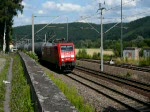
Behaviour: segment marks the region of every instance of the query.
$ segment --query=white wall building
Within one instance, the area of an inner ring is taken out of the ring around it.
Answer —
[[[144,48],[143,50],[143,54],[145,58],[149,58],[148,57],[150,58],[150,48]]]
[[[14,45],[12,44],[9,45],[10,52],[13,52],[13,49]]]
[[[124,49],[123,52],[123,58],[126,59],[126,58],[131,59],[138,60],[139,58],[139,53],[140,49],[138,48],[132,47],[128,47]]]

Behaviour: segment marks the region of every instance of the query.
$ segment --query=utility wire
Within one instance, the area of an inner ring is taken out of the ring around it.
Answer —
[[[146,10],[148,11],[145,11],[131,15],[132,16],[127,16],[123,18],[123,19],[132,17],[138,15],[145,14],[146,13],[150,13],[150,10]]]
[[[53,20],[53,21],[50,22],[49,24],[46,25],[35,33],[35,35],[44,29],[43,29],[49,25],[55,20],[59,18],[59,16],[57,16],[58,17]],[[20,39],[20,40],[23,39],[31,35],[27,35]],[[56,17],[56,16],[55,16]]]
[[[108,9],[105,10],[108,11],[114,9],[122,7],[120,6],[122,5],[117,5]],[[131,1],[123,3],[122,6],[124,6],[136,0],[131,0]],[[141,1],[143,0],[138,0]]]
[[[49,25],[52,23],[50,23],[46,25],[35,33],[35,35],[41,31]],[[50,22],[52,22],[60,17],[58,15],[56,19],[55,17],[55,19]]]
[[[87,24],[93,28],[97,33],[100,33],[98,30],[89,23],[85,20],[87,19],[84,19],[85,22],[87,22]]]

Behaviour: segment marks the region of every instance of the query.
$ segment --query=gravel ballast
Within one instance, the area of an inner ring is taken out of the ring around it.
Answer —
[[[141,82],[150,84],[150,73],[148,72],[144,72],[130,69],[118,67],[114,66],[104,65],[104,72],[112,74],[119,76],[126,77],[128,72],[129,75],[130,73],[130,77],[128,78],[136,80]],[[77,65],[84,66],[84,67],[96,70],[99,70],[100,72],[100,64],[91,62],[77,60]]]
[[[76,87],[76,88],[78,91],[79,95],[83,96],[86,102],[87,102],[94,106],[96,110],[96,112],[104,112],[105,109],[105,112],[110,111],[108,110],[113,110],[114,108],[118,110],[123,110],[126,108],[121,105],[100,94],[99,94],[91,89],[71,79],[63,74],[59,74],[54,72],[50,70],[48,71],[53,74],[54,74],[55,78],[59,78],[60,79],[69,85]],[[115,89],[119,90],[119,91],[134,97],[137,98],[141,99],[141,100],[146,102],[150,100],[146,98],[148,97],[145,97],[134,92],[127,89],[125,89],[114,84],[107,82],[103,80],[98,79],[96,80],[102,83]],[[87,67],[95,69],[99,69],[99,66],[97,65],[95,65],[91,63],[86,63],[82,62],[82,64],[77,61],[77,64]],[[68,74],[71,75],[73,74]],[[84,75],[86,75],[85,73]],[[87,75],[86,77],[88,77]],[[92,78],[91,76],[90,78]],[[136,107],[136,104],[135,105]]]

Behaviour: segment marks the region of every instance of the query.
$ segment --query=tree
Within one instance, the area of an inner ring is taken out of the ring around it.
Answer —
[[[0,27],[1,25],[0,32],[0,45],[1,45],[0,47],[2,47],[3,41],[4,31],[5,25],[6,23],[6,52],[9,52],[9,45],[12,33],[13,18],[15,15],[16,17],[19,11],[22,13],[23,11],[23,5],[21,4],[23,0],[0,0]]]

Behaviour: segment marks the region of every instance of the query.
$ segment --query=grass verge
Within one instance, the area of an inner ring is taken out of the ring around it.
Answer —
[[[6,62],[4,68],[0,73],[0,112],[4,112],[4,106],[5,94],[6,90],[5,89],[6,87],[4,83],[3,84],[3,80],[6,80],[9,68],[10,64],[10,58],[8,57],[4,58],[6,59]]]
[[[11,104],[11,112],[34,112],[33,106],[32,104],[30,91],[30,87],[27,83],[27,78],[26,80],[24,69],[22,65],[20,57],[17,54],[14,58],[13,69],[12,73],[13,72],[12,86],[11,101],[10,106]]]
[[[93,108],[91,105],[90,105],[86,103],[85,102],[83,97],[81,95],[80,97],[75,87],[72,87],[63,82],[61,79],[56,79],[55,76],[47,71],[46,72],[46,73],[48,76],[58,87],[65,95],[68,99],[79,111],[80,112],[95,112],[94,106]]]

